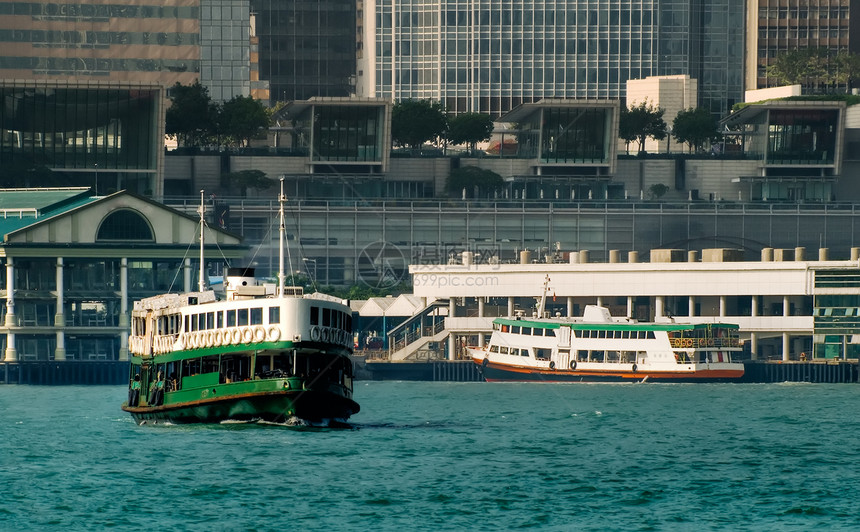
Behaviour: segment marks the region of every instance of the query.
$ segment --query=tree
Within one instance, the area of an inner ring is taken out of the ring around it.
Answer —
[[[199,147],[210,140],[215,134],[215,119],[217,115],[217,106],[212,103],[206,87],[195,81],[193,85],[187,86],[176,83],[171,90],[171,96],[172,104],[166,113],[165,122],[165,133],[172,138],[176,139],[181,146]]]
[[[504,180],[498,173],[485,169],[473,166],[465,166],[451,171],[447,181],[448,190],[454,194],[464,189],[467,191],[467,195],[471,196],[473,191],[477,190],[479,195],[481,192],[488,193],[501,189],[504,185]]]
[[[639,143],[639,148],[638,152],[640,156],[645,154],[645,141],[649,137],[659,141],[665,138],[667,125],[663,119],[664,109],[649,104],[646,100],[636,106],[632,106],[628,109],[622,109],[619,122],[619,137],[629,142],[636,139]]]
[[[395,104],[392,111],[392,141],[401,146],[408,146],[414,150],[418,150],[424,142],[442,136],[447,129],[447,120],[440,103],[427,100],[404,100]]]
[[[652,185],[648,188],[649,196],[653,199],[659,199],[669,191],[669,187],[666,185],[661,183],[657,183]]]
[[[270,115],[263,104],[251,97],[235,96],[222,105],[218,114],[218,128],[225,142],[242,146],[248,146],[251,139],[256,137],[270,125]]]
[[[257,190],[264,190],[270,188],[275,182],[267,178],[265,173],[259,170],[241,170],[241,171],[226,173],[221,175],[222,185],[239,187],[241,197],[245,197],[249,188]]]
[[[490,140],[493,130],[494,125],[491,115],[480,113],[464,113],[456,116],[448,121],[448,129],[446,137],[453,144],[468,144],[470,151],[475,152],[477,142]]]
[[[689,146],[690,151],[697,151],[702,147],[705,142],[718,140],[719,136],[717,129],[717,124],[712,114],[703,108],[689,108],[678,113],[673,121],[672,135],[678,142],[685,143]]]
[[[781,84],[802,84],[808,87],[849,87],[852,80],[860,76],[860,56],[844,51],[835,53],[825,47],[792,50],[779,54],[771,65],[767,66],[767,75],[775,79]]]

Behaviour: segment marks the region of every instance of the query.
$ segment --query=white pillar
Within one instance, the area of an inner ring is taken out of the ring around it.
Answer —
[[[514,298],[512,297],[508,297],[507,305],[508,307],[507,314],[509,317],[514,315]]]
[[[758,360],[757,339],[757,333],[750,333],[750,352],[752,360]]]
[[[478,302],[478,317],[484,317],[485,313],[485,306],[484,297],[479,297],[477,298]]]
[[[456,337],[454,333],[450,333],[449,336],[448,360],[456,360]]]
[[[186,293],[191,291],[191,268],[190,259],[186,258],[183,265],[183,281],[184,285],[183,289]]]
[[[600,296],[598,296],[596,302],[597,306],[603,306],[603,298]]]
[[[64,339],[65,322],[64,313],[64,280],[63,276],[64,268],[63,258],[58,256],[56,266],[56,288],[57,292],[56,303],[56,310],[54,323],[57,328],[56,335],[56,345],[54,357],[55,361],[62,361],[66,360],[66,353]]]
[[[790,357],[790,337],[788,333],[784,332],[782,335],[782,350],[783,348],[782,359],[784,361],[789,361]]]
[[[626,317],[628,318],[632,318],[634,313],[634,300],[632,296],[628,296],[627,299],[627,306]]]
[[[655,319],[659,318],[664,316],[664,296],[655,296]]]
[[[696,316],[695,308],[696,300],[695,296],[689,296],[688,301],[688,316],[692,317]]]
[[[726,306],[727,308],[726,296],[720,296],[719,299],[719,316],[721,317],[725,317],[726,315]]]
[[[790,297],[788,296],[784,296],[783,299],[783,316],[785,316],[786,317],[790,315]]]
[[[478,347],[483,347],[485,344],[485,334],[483,333],[478,333]]]
[[[566,312],[567,317],[572,318],[573,316],[573,311],[574,307],[573,298],[572,296],[567,296],[566,301],[566,305],[567,307]]]
[[[751,316],[755,317],[759,315],[758,300],[758,296],[752,296],[751,299]]]
[[[6,282],[7,294],[6,303],[7,311],[5,321],[6,327],[17,327],[17,320],[14,311],[15,272],[13,264],[13,258],[7,258],[6,273]],[[7,343],[5,353],[5,361],[10,362],[14,362],[18,360],[17,351],[15,347],[15,335],[11,330],[7,334]]]
[[[128,345],[129,329],[128,290],[128,260],[124,256],[121,260],[120,280],[121,294],[121,298],[119,324],[121,328],[120,337],[120,347],[118,357],[119,361],[125,361],[129,359]]]
[[[456,298],[454,297],[450,297],[449,300],[449,308],[448,317],[452,318],[455,317],[456,313]]]

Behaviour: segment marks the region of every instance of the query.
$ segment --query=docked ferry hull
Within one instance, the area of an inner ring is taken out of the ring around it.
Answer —
[[[649,382],[722,382],[735,381],[743,377],[744,369],[737,369],[737,364],[722,368],[717,365],[694,365],[685,371],[650,371],[638,369],[633,370],[632,365],[628,365],[627,371],[611,370],[556,370],[509,366],[490,362],[485,365],[482,359],[476,359],[475,361],[487,382],[513,381],[518,382],[637,382],[645,380]]]
[[[345,422],[352,415],[359,411],[358,403],[346,397],[324,390],[283,389],[279,391],[248,393],[242,393],[221,397],[214,396],[208,399],[160,406],[129,407],[124,404],[123,409],[131,414],[138,424],[167,422],[176,424],[221,422],[225,420],[244,421],[264,421],[276,423],[284,423],[296,419],[311,422],[324,422],[328,421]],[[212,390],[217,394],[218,388]]]

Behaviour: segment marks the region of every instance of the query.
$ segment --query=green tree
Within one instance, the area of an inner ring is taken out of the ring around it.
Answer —
[[[669,187],[667,185],[660,183],[651,185],[648,189],[649,195],[653,199],[659,199],[669,191]]]
[[[476,189],[479,195],[483,193],[491,193],[504,187],[504,180],[500,175],[493,171],[473,166],[465,166],[451,171],[447,181],[447,187],[450,192],[456,194],[465,189],[470,198]]]
[[[490,140],[493,130],[494,125],[491,115],[480,113],[464,113],[451,118],[448,122],[448,130],[446,136],[447,140],[454,144],[468,144],[470,151],[475,152],[477,142]]]
[[[639,142],[639,155],[645,155],[645,140],[650,137],[657,141],[667,138],[667,126],[663,118],[665,110],[659,107],[655,107],[644,100],[639,104],[628,109],[622,109],[619,122],[619,137],[629,142],[635,140]]]
[[[427,100],[402,100],[394,105],[392,112],[392,139],[397,145],[409,147],[418,151],[423,143],[443,135],[447,128],[447,120],[440,103]]]
[[[249,188],[257,190],[264,190],[274,186],[274,181],[268,178],[265,173],[259,170],[241,170],[241,171],[226,173],[221,175],[222,186],[231,186],[239,188],[241,197],[245,197]]]
[[[767,66],[767,75],[775,79],[781,84],[801,84],[807,87],[815,88],[830,87],[850,87],[851,82],[860,76],[860,55],[843,51],[838,53],[823,47],[791,50],[779,54],[771,65]]]
[[[176,139],[179,145],[189,147],[199,147],[208,142],[215,134],[216,126],[217,106],[212,103],[206,87],[196,81],[188,87],[177,83],[171,88],[171,105],[166,112],[165,123],[165,134]]]
[[[691,108],[680,111],[673,120],[672,136],[679,142],[686,143],[691,151],[698,151],[706,142],[718,140],[719,136],[716,120],[710,112],[703,108]]]
[[[256,138],[268,128],[271,118],[265,106],[260,102],[251,97],[235,96],[221,106],[218,115],[218,128],[223,140],[227,143],[241,147],[249,145],[252,138]]]

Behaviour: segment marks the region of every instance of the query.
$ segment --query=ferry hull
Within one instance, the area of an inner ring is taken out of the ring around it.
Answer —
[[[485,379],[489,382],[511,381],[520,382],[638,382],[646,379],[650,382],[728,382],[737,381],[742,378],[744,372],[742,368],[738,369],[701,369],[694,372],[688,371],[651,371],[647,370],[629,371],[552,370],[547,370],[536,368],[518,367],[492,363],[485,365],[477,359],[476,362]]]
[[[264,421],[278,423],[283,423],[295,418],[310,422],[321,422],[329,420],[344,422],[352,415],[359,412],[360,406],[351,399],[329,391],[311,390],[285,390],[272,392],[246,394],[157,406],[130,407],[123,404],[123,410],[129,412],[138,424],[168,422],[177,424],[198,423],[215,423],[228,420],[243,421]]]

